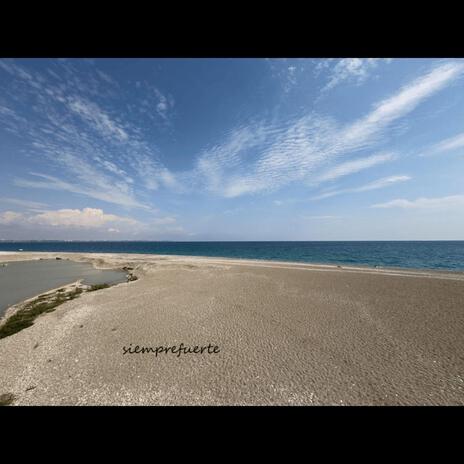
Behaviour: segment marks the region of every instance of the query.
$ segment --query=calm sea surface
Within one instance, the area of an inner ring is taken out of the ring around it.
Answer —
[[[89,242],[0,242],[0,251],[17,251],[21,248],[25,251],[125,253],[138,253],[236,258],[333,264],[424,269],[451,270],[464,270],[464,241],[417,241],[321,242],[132,242],[128,241],[118,242],[101,241]]]

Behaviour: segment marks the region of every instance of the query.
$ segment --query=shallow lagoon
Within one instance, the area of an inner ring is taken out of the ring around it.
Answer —
[[[30,261],[8,262],[6,266],[0,265],[0,316],[1,318],[8,307],[39,294],[47,291],[73,282],[82,279],[83,283],[90,285],[107,283],[113,284],[127,281],[125,271],[95,269],[90,263],[76,262],[68,260],[60,260],[46,259]]]

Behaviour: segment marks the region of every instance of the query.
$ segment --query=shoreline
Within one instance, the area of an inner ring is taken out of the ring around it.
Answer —
[[[27,261],[37,259],[53,259],[60,257],[72,260],[89,262],[97,269],[118,269],[111,262],[112,258],[122,259],[121,264],[132,262],[134,259],[147,261],[158,260],[178,262],[182,260],[189,261],[189,260],[234,265],[253,265],[266,267],[297,268],[318,271],[316,270],[359,272],[411,276],[409,277],[453,278],[464,279],[464,270],[393,267],[376,267],[360,265],[350,265],[292,261],[221,257],[215,257],[195,255],[178,255],[170,254],[166,255],[149,253],[123,253],[101,252],[37,252],[15,251],[13,252],[0,252],[0,263],[16,261]],[[15,257],[24,256],[24,259],[4,259],[9,257]]]
[[[222,259],[173,255],[134,254],[21,252],[0,258],[4,262],[55,256],[92,263],[95,268],[131,267],[138,280],[129,285],[115,285],[103,291],[88,292],[37,318],[32,326],[0,340],[0,395],[14,395],[14,405],[440,405],[464,405],[464,311],[464,275],[458,273],[398,271],[251,260]],[[123,347],[206,346],[210,343],[220,351],[213,356],[156,356],[152,353],[124,355]]]
[[[0,263],[7,262],[21,262],[44,259],[53,259],[58,256],[62,259],[67,259],[77,262],[87,262],[97,269],[103,270],[108,269],[121,270],[129,264],[134,264],[130,257],[134,256],[138,260],[157,259],[165,262],[172,258],[174,263],[181,263],[181,260],[198,260],[208,264],[227,264],[239,266],[252,266],[268,268],[289,269],[294,269],[318,272],[348,272],[387,275],[392,276],[460,280],[464,280],[464,272],[442,271],[432,271],[420,269],[388,268],[378,268],[309,263],[243,259],[239,258],[215,258],[202,256],[141,254],[131,253],[91,253],[69,252],[65,253],[43,252],[0,252]],[[6,324],[9,318],[18,312],[27,304],[35,301],[40,295],[55,292],[61,289],[69,289],[72,285],[83,289],[82,278],[61,286],[46,290],[8,307],[0,318],[0,327]],[[25,258],[21,260],[12,259],[5,262],[2,258],[8,254]],[[143,279],[143,273],[135,274],[133,268],[128,275],[135,275],[137,279]],[[110,260],[115,257],[124,261],[116,264]],[[112,287],[131,282],[127,281],[109,285]],[[100,255],[106,255],[106,262]]]
[[[40,296],[58,292],[61,291],[66,291],[74,287],[83,290],[93,287],[93,284],[83,284],[84,277],[78,279],[67,282],[57,287],[48,288],[34,295],[23,300],[20,300],[6,308],[4,312],[0,316],[0,328],[6,324],[10,318],[29,304],[35,302]],[[95,269],[106,270],[117,270],[126,273],[126,280],[121,282],[106,284],[110,287],[122,284],[129,283],[134,275],[133,270],[127,270],[117,266],[99,268],[94,261],[90,259],[91,260],[82,260],[92,265]],[[35,260],[49,259],[49,258],[29,256],[22,260],[18,260],[14,259],[5,261],[1,257],[6,255],[0,253],[0,266],[2,263],[36,261]],[[139,279],[136,275],[134,280]],[[17,254],[21,254],[23,252],[17,252]],[[74,262],[83,262],[78,260]]]

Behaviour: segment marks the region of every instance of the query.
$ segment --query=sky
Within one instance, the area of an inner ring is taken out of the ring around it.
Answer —
[[[0,239],[7,240],[380,240],[464,240],[464,59],[257,59],[0,59]]]

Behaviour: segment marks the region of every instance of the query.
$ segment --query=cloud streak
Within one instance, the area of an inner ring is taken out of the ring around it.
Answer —
[[[321,182],[334,180],[344,176],[350,175],[383,163],[397,159],[397,155],[390,153],[381,153],[378,154],[341,163],[325,172],[320,175],[317,180]]]
[[[55,177],[39,173],[29,173],[33,176],[42,180],[32,180],[21,178],[16,178],[13,183],[17,186],[27,188],[65,191],[76,194],[85,196],[110,203],[130,208],[134,208],[151,209],[151,207],[137,201],[127,189],[125,185],[115,186],[107,179],[103,176],[96,174],[95,178],[84,179],[84,183],[88,184],[87,186],[80,183],[73,183],[67,182]],[[80,176],[84,175],[82,171],[78,175]],[[93,185],[92,180],[96,181]],[[85,171],[87,173],[90,169]]]
[[[372,58],[345,58],[336,62],[329,73],[329,80],[322,90],[322,93],[326,92],[330,90],[344,82],[354,82],[359,85],[366,80],[374,69],[378,66],[380,59]],[[391,60],[381,60],[388,64]]]
[[[423,210],[434,209],[442,209],[457,208],[462,211],[464,211],[464,195],[453,195],[451,196],[432,198],[419,198],[415,200],[399,199],[392,200],[384,203],[375,204],[370,207],[374,208],[390,208],[413,209]]]
[[[17,223],[20,224],[35,224],[56,227],[65,227],[90,229],[101,228],[109,223],[113,224],[133,226],[139,225],[139,222],[133,219],[112,214],[103,213],[103,210],[94,208],[83,208],[82,210],[76,209],[66,209],[47,211],[35,214],[29,214],[6,211],[0,215],[0,223],[5,224]]]
[[[427,150],[426,150],[424,154],[425,156],[429,155],[433,155],[445,152],[456,150],[464,147],[464,132],[451,137],[446,139],[434,145]]]
[[[33,209],[37,210],[46,208],[49,206],[48,205],[44,203],[25,200],[13,198],[4,197],[0,197],[0,203],[5,203],[10,204],[24,208],[29,209]]]
[[[435,67],[402,87],[398,92],[374,105],[373,109],[364,116],[351,123],[341,125],[331,118],[310,114],[282,124],[260,122],[232,131],[224,142],[199,155],[193,177],[201,179],[206,189],[218,195],[231,198],[247,194],[272,191],[294,182],[302,182],[311,183],[330,180],[395,159],[394,154],[379,154],[366,158],[345,160],[337,164],[340,159],[355,155],[360,151],[372,149],[382,141],[392,124],[411,113],[421,103],[461,76],[464,70],[464,64],[460,62],[450,62]]]
[[[49,166],[61,169],[59,178],[52,173],[39,173],[40,181],[22,178],[16,179],[16,185],[21,187],[61,190],[85,196],[129,208],[150,208],[140,198],[144,196],[144,190],[155,190],[159,187],[181,189],[175,176],[160,160],[159,150],[152,142],[148,144],[145,132],[135,121],[140,121],[140,116],[132,121],[129,117],[131,111],[123,112],[124,121],[114,115],[122,112],[115,110],[115,104],[124,105],[126,96],[123,92],[112,92],[119,87],[116,82],[93,65],[89,65],[84,74],[69,61],[55,62],[40,72],[32,72],[10,60],[0,60],[0,69],[14,77],[2,94],[3,100],[0,106],[0,121],[7,130],[28,142],[35,157],[45,159]],[[167,110],[174,102],[157,90],[153,97],[155,102],[164,103],[166,108],[153,108],[154,113]]]
[[[326,192],[316,196],[312,197],[312,200],[318,200],[335,196],[348,193],[355,193],[368,191],[380,189],[388,187],[400,182],[410,181],[411,177],[406,175],[396,175],[382,178],[371,182],[359,187],[343,189],[333,190]]]

